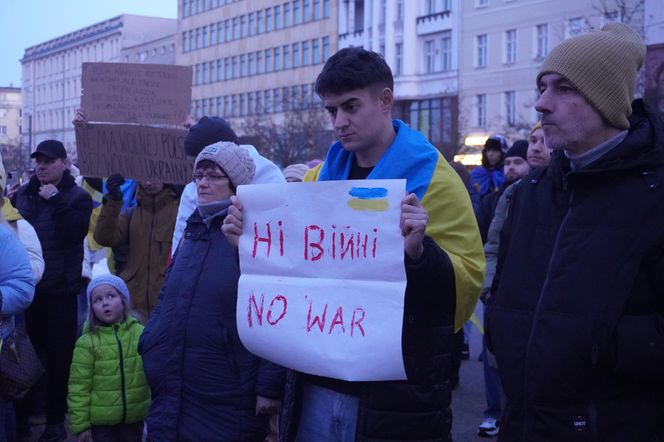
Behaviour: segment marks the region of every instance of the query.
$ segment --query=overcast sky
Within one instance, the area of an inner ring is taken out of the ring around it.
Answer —
[[[21,66],[19,61],[22,57],[26,48],[124,13],[171,18],[177,18],[177,0],[0,0],[0,87],[12,84],[16,87],[20,87],[21,75]]]

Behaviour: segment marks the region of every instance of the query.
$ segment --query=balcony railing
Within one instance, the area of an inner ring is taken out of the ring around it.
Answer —
[[[448,10],[418,17],[416,21],[417,33],[419,35],[423,35],[448,30],[452,28],[451,11]]]

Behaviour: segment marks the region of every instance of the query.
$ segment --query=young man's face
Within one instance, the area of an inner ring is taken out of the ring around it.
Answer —
[[[38,179],[42,185],[51,184],[57,185],[61,179],[68,166],[66,159],[59,158],[53,159],[43,155],[37,155],[35,159],[36,165],[35,172]]]
[[[386,88],[381,90],[377,87],[367,87],[367,88],[346,92],[336,95],[327,95],[322,97],[324,105],[330,116],[335,133],[345,150],[355,153],[359,157],[371,157],[372,149],[381,149],[381,143],[386,137],[385,132],[392,130],[391,123],[392,91]]]
[[[606,140],[605,136],[608,126],[603,120],[601,116],[570,82],[560,75],[552,73],[544,75],[540,78],[538,88],[541,94],[535,105],[536,110],[542,114],[542,125],[546,147],[550,149],[564,149],[574,154],[580,154],[601,143]]]
[[[526,160],[518,156],[506,157],[505,159],[503,171],[504,176],[507,183],[511,183],[519,178],[526,176],[529,172],[530,168]]]

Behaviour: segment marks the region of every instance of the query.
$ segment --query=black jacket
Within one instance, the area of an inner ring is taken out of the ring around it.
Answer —
[[[488,317],[489,342],[497,358],[502,384],[508,399],[499,438],[505,441],[650,441],[664,430],[664,216],[664,127],[662,121],[646,112],[642,102],[635,101],[627,138],[596,162],[580,170],[572,171],[562,151],[555,151],[549,168],[536,170],[524,180],[515,193],[502,236],[495,290]]]
[[[57,187],[59,194],[47,200],[40,197],[38,193],[41,185],[36,176],[32,177],[29,182],[21,187],[14,197],[13,203],[20,213],[34,228],[42,246],[45,268],[41,281],[36,287],[37,291],[52,294],[76,294],[81,286],[82,263],[84,258],[83,241],[88,231],[92,209],[92,201],[90,195],[78,186],[67,169]]]
[[[150,441],[263,441],[268,429],[268,417],[255,415],[256,395],[281,400],[285,379],[285,369],[251,354],[241,343],[236,324],[237,289],[240,272],[236,249],[232,248],[221,230],[222,216],[215,218],[208,230],[197,210],[188,220],[182,243],[175,256],[160,295],[160,300],[149,321],[140,340],[138,352],[142,355],[144,369],[152,394],[152,403],[147,419]]]
[[[453,343],[453,328],[455,312],[455,297],[454,270],[447,254],[429,237],[425,237],[423,256],[416,263],[406,258],[407,287],[405,297],[402,339],[403,357],[408,381],[394,382],[359,382],[360,398],[356,436],[356,441],[450,441],[451,415],[449,407],[451,396],[449,381],[450,371],[450,356]],[[280,430],[280,440],[290,441],[295,440],[301,408],[301,374],[290,371],[288,380]]]

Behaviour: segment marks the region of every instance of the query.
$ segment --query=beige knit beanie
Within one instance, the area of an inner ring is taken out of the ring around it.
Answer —
[[[194,172],[197,168],[199,163],[206,160],[217,164],[229,178],[234,187],[244,184],[250,183],[254,176],[255,172],[255,164],[248,151],[244,148],[232,142],[221,141],[206,147],[199,153],[195,161],[194,168]]]
[[[637,74],[645,59],[646,48],[640,35],[626,25],[619,23],[608,23],[599,31],[595,31],[573,37],[562,42],[551,51],[544,61],[537,77],[537,85],[542,76],[548,73],[557,73],[571,82],[576,88],[600,114],[607,123],[616,128],[625,129],[629,128],[628,118],[631,114],[631,103],[634,97]]]

